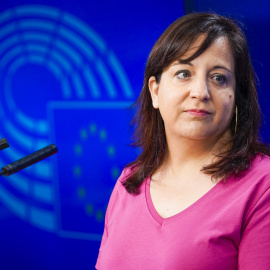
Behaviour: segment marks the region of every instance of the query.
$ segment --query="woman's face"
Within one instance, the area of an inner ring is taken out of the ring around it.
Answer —
[[[149,87],[151,94],[154,108],[159,109],[164,122],[167,139],[174,137],[183,137],[195,140],[203,140],[207,139],[214,140],[219,140],[225,133],[229,133],[229,126],[234,113],[235,93],[235,81],[234,58],[227,39],[223,37],[218,38],[206,51],[189,63],[184,64],[181,60],[186,59],[196,51],[203,41],[203,36],[201,36],[187,53],[180,59],[174,62],[163,72],[159,84],[153,76],[149,80]]]

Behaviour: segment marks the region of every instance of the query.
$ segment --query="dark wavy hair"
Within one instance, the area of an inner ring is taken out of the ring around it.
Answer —
[[[152,106],[152,101],[148,85],[149,78],[154,75],[158,84],[161,78],[162,72],[173,62],[180,59],[190,48],[202,33],[206,37],[201,45],[192,56],[184,60],[188,63],[203,53],[218,37],[225,37],[228,41],[234,57],[236,84],[236,95],[235,102],[238,112],[237,130],[235,134],[235,116],[233,118],[230,125],[232,136],[230,143],[232,147],[218,154],[218,159],[219,160],[201,169],[204,173],[212,175],[212,179],[233,175],[237,176],[244,171],[250,166],[251,162],[258,153],[263,154],[270,155],[269,147],[265,144],[259,141],[259,132],[261,124],[260,108],[258,102],[256,84],[254,71],[252,66],[245,36],[240,27],[232,20],[226,17],[211,13],[193,13],[184,16],[178,19],[169,26],[156,42],[149,56],[146,67],[142,91],[134,105],[138,109],[134,119],[135,129],[134,138],[135,140],[134,145],[141,148],[141,152],[135,161],[127,165],[132,168],[130,176],[129,174],[123,183],[128,193],[137,194],[140,192],[140,187],[144,180],[155,172],[163,164],[167,149],[167,145],[163,120],[159,111]]]

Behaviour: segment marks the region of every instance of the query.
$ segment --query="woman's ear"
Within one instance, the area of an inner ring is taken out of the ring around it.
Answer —
[[[159,85],[156,81],[156,78],[153,76],[152,76],[149,78],[148,85],[150,92],[152,100],[153,107],[157,109],[159,108],[158,103],[158,95]]]

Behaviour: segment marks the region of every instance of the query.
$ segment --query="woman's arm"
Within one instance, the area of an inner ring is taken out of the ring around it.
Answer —
[[[247,213],[247,217],[245,220],[241,241],[239,246],[238,267],[239,270],[252,270],[256,269],[261,270],[270,270],[270,188],[268,188],[262,195],[259,199],[255,204],[249,213]]]

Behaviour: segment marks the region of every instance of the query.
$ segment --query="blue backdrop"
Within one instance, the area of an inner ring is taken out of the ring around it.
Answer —
[[[245,2],[222,1],[217,4],[213,1],[138,1],[134,2],[122,1],[88,1],[84,0],[52,1],[2,0],[0,6],[0,114],[2,121],[0,128],[0,138],[6,137],[11,147],[1,151],[0,164],[2,166],[54,142],[58,147],[60,153],[14,175],[0,178],[0,268],[8,270],[19,269],[94,269],[103,228],[104,217],[108,200],[114,184],[124,165],[136,158],[136,150],[130,147],[132,128],[129,123],[134,112],[126,109],[135,101],[141,89],[146,59],[155,41],[170,23],[186,12],[214,10],[219,13],[236,17],[245,24],[253,62],[260,81],[259,93],[266,122],[269,114],[267,83],[269,56],[267,52],[270,43],[268,34],[269,22],[266,10],[270,8],[266,0],[262,1],[263,5],[254,10],[253,5]],[[269,140],[267,123],[265,123],[262,134],[265,139]]]
[[[0,269],[94,269],[104,225],[104,217],[108,200],[113,187],[124,165],[136,157],[136,150],[129,146],[132,130],[130,123],[133,112],[127,109],[134,101],[138,95],[142,84],[145,61],[154,42],[163,30],[175,19],[183,14],[183,1],[170,1],[166,4],[156,5],[142,1],[131,3],[123,1],[30,1],[1,1],[0,20],[0,113],[2,121],[0,128],[0,137],[9,139],[10,148],[1,151],[0,164],[3,166],[43,147],[54,142],[60,150],[58,154],[9,177],[0,179]]]

